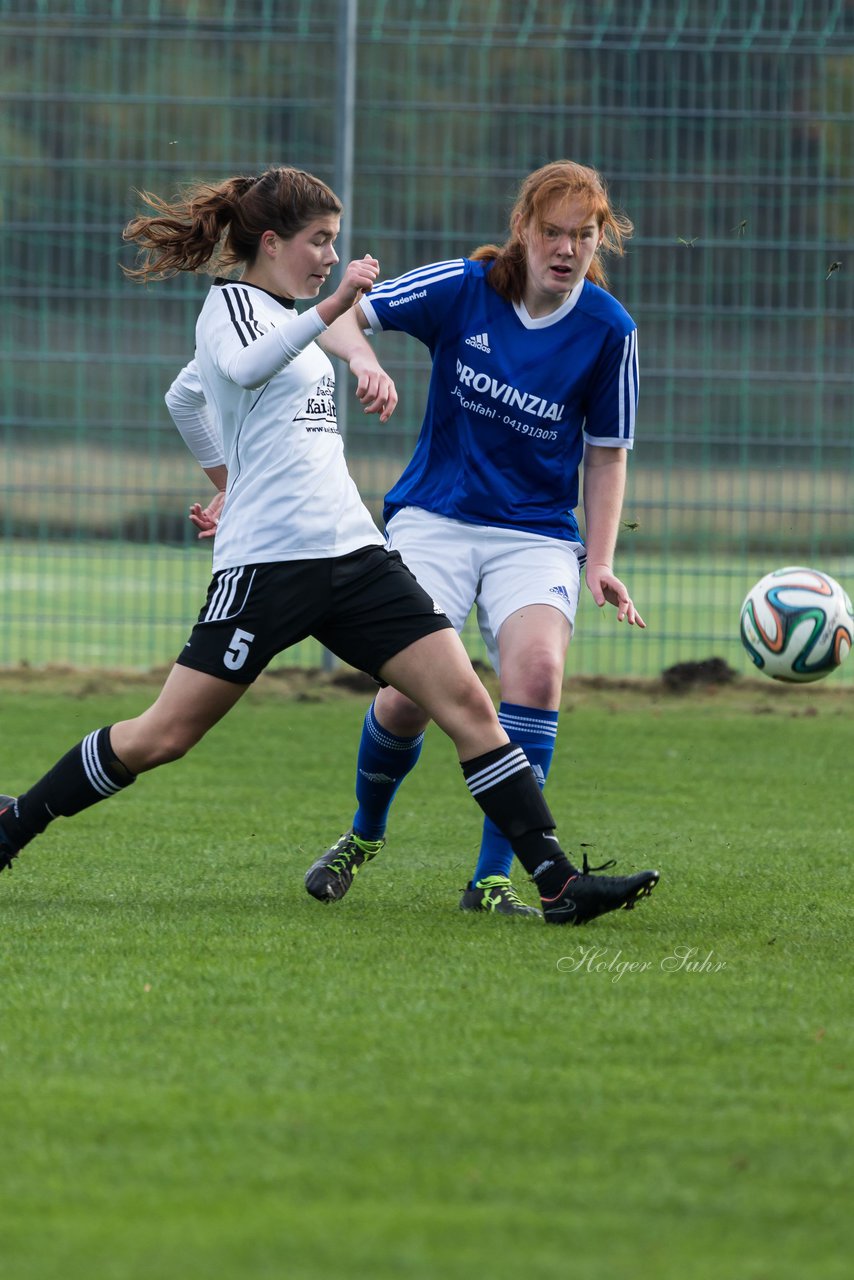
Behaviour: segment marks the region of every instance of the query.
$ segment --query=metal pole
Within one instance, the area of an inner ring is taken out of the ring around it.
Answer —
[[[352,240],[354,127],[356,84],[356,32],[358,0],[339,0],[336,69],[337,90],[335,119],[336,137],[336,155],[334,188],[344,206],[341,228],[336,246],[342,268],[350,261]],[[337,391],[337,409],[339,429],[346,445],[349,402],[350,398],[349,371],[343,361],[338,361],[336,373]]]
[[[336,149],[334,189],[344,205],[341,228],[336,246],[342,268],[351,260],[351,225],[353,206],[353,165],[356,86],[357,18],[358,0],[339,0],[338,8],[336,66],[335,143]],[[342,360],[336,360],[336,405],[339,430],[346,447],[349,406],[351,393],[349,368]],[[331,671],[338,665],[335,655],[323,649],[323,671]]]

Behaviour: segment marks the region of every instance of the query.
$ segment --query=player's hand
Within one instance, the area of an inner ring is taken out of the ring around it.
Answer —
[[[373,357],[358,355],[350,359],[349,366],[351,372],[357,380],[356,395],[366,414],[379,413],[379,422],[384,423],[390,418],[398,403],[398,396],[394,382]]]
[[[636,625],[641,629],[645,628],[646,624],[637,610],[624,584],[613,573],[608,565],[593,565],[588,561],[585,571],[587,585],[598,607],[603,607],[607,603],[617,608],[617,622],[625,620],[631,625]]]
[[[191,505],[189,512],[189,518],[199,531],[198,539],[210,538],[215,536],[225,499],[225,491],[218,491],[207,507],[203,508],[198,502]]]
[[[346,268],[334,296],[342,307],[342,313],[355,305],[359,298],[370,291],[379,274],[379,264],[376,259],[367,254],[362,258],[351,261]]]

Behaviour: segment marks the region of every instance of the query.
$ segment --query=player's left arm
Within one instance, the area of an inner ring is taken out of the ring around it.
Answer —
[[[220,466],[224,468],[225,458],[219,424],[206,401],[195,358],[179,372],[165,395],[165,403],[173,422],[190,451],[207,474]]]
[[[614,574],[613,565],[625,491],[627,470],[627,451],[624,447],[596,446],[588,442],[585,447],[583,469],[583,501],[585,520],[587,555],[585,572],[587,585],[597,605],[602,608],[606,602],[617,608],[617,620],[644,628],[645,624],[622,581]]]
[[[228,476],[227,468],[223,465],[213,468],[202,468],[216,489],[216,494],[204,508],[200,502],[192,503],[189,510],[189,519],[199,531],[198,539],[215,537],[225,500]]]
[[[317,342],[327,354],[345,361],[357,382],[356,395],[366,413],[378,413],[380,422],[385,422],[390,418],[398,402],[398,396],[394,382],[380,364],[364,332],[370,326],[360,307],[357,305],[336,320],[317,338]]]

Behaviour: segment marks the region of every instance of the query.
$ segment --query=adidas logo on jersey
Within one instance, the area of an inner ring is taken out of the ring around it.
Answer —
[[[565,586],[559,585],[549,589],[551,593],[555,594],[570,603],[570,598],[568,592]]]
[[[491,349],[489,342],[487,331],[483,333],[471,336],[465,340],[466,344],[471,346],[478,350],[491,355]]]

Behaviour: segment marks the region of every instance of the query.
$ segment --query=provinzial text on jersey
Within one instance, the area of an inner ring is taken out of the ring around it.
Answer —
[[[456,370],[459,383],[475,392],[488,395],[492,398],[508,406],[544,419],[557,422],[562,420],[565,412],[565,404],[550,402],[542,397],[518,389],[510,384],[503,383],[485,373],[479,373],[457,359]]]

